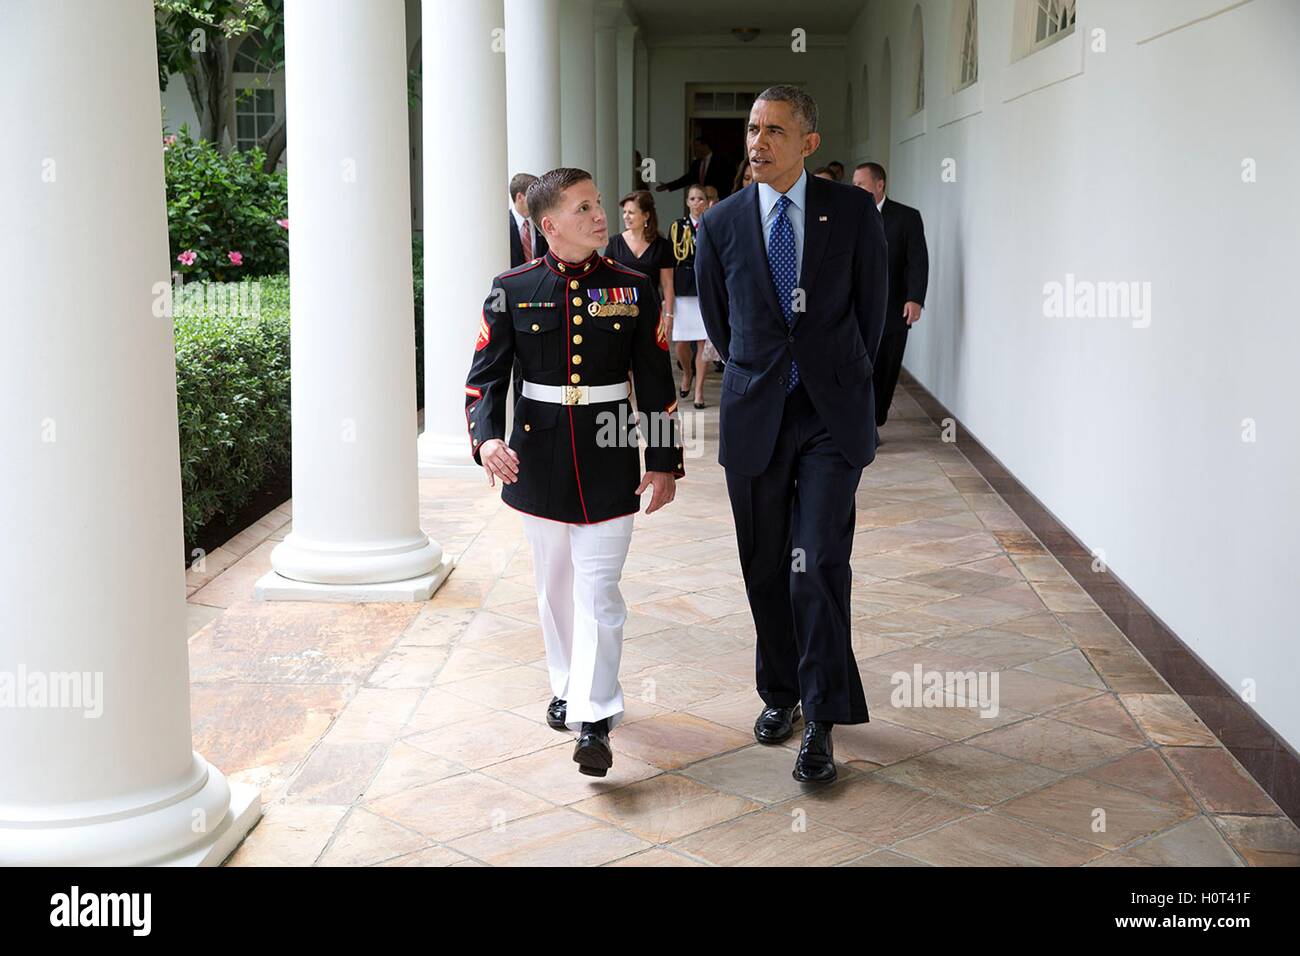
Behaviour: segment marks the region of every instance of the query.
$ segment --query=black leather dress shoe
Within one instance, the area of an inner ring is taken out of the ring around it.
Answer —
[[[792,774],[797,781],[808,783],[827,783],[836,779],[837,772],[833,758],[833,748],[831,735],[833,724],[827,721],[810,721],[806,723],[801,745]]]
[[[546,711],[546,722],[553,729],[561,731],[567,731],[566,719],[567,707],[566,701],[557,697],[553,697]]]
[[[575,747],[573,759],[579,766],[580,773],[591,776],[604,777],[613,762],[611,749],[608,736],[609,730],[607,718],[593,723],[583,722]]]
[[[754,732],[757,742],[765,744],[779,744],[787,740],[792,736],[795,722],[800,719],[800,704],[788,708],[776,707],[764,707],[754,724]]]

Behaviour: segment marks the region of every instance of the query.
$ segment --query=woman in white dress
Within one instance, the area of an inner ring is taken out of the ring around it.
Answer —
[[[687,397],[694,383],[694,408],[705,408],[703,387],[709,364],[706,354],[707,335],[699,305],[694,271],[695,239],[699,221],[709,203],[703,185],[692,185],[687,192],[687,206],[690,214],[671,222],[669,240],[675,263],[673,281],[675,296],[675,312],[672,322],[671,334],[679,364],[683,370],[683,378],[679,391],[680,397]],[[696,348],[692,356],[692,342]]]

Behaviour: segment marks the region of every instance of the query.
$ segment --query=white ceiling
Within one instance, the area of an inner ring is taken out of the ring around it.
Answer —
[[[626,0],[626,4],[649,37],[728,34],[736,27],[755,27],[766,33],[788,37],[792,28],[801,27],[811,34],[842,34],[847,32],[864,7],[866,0],[814,0],[801,3],[790,0]]]

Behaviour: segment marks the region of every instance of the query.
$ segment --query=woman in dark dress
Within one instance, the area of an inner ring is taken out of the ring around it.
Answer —
[[[662,302],[661,325],[665,342],[671,340],[675,298],[673,278],[674,261],[671,249],[667,242],[659,233],[654,200],[650,192],[642,189],[627,194],[620,202],[624,231],[611,237],[606,246],[605,255],[622,265],[639,272],[659,283]]]

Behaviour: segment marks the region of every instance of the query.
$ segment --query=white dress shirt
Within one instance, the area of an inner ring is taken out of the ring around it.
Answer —
[[[796,281],[802,278],[802,261],[803,257],[806,189],[808,175],[805,168],[796,182],[785,194],[791,200],[785,211],[791,225],[794,236],[796,255]],[[765,250],[770,246],[771,234],[771,227],[776,215],[776,203],[781,194],[768,184],[759,182],[758,193]]]
[[[536,255],[536,236],[532,226],[531,221],[520,215],[512,202],[509,208],[514,221],[517,233],[522,233],[523,225],[527,221],[530,232],[530,237],[532,241],[534,258]]]

